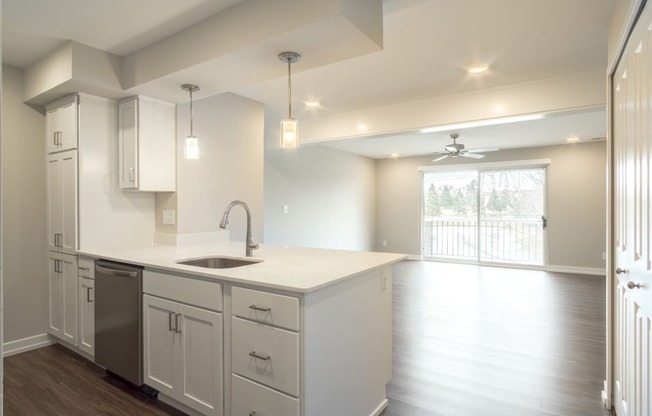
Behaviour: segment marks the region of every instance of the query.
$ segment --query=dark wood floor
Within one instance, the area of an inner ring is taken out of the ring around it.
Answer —
[[[144,394],[126,384],[106,375],[103,370],[60,345],[55,345],[8,357],[4,361],[4,416],[180,416],[185,415],[160,402],[151,400]]]
[[[604,278],[510,269],[428,262],[405,261],[394,267],[394,377],[388,387],[389,406],[382,416],[599,416],[610,415],[601,406],[600,399],[605,363],[605,299]],[[105,376],[103,371],[60,346],[53,346],[5,358],[4,363],[4,416],[64,415],[69,416],[134,416],[176,416],[181,414]]]
[[[602,408],[600,397],[605,373],[605,285],[603,277],[575,275],[524,270],[429,262],[406,261],[394,267],[394,332],[393,347],[394,376],[388,387],[389,405],[383,416],[601,416],[612,414]]]

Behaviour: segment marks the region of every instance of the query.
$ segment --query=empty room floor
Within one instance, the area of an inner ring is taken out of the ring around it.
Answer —
[[[393,267],[394,331],[393,348],[394,374],[388,388],[389,406],[382,416],[596,416],[611,415],[601,405],[601,392],[605,375],[605,277],[435,262],[405,261]]]

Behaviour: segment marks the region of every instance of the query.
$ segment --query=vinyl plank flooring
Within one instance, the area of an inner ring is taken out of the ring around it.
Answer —
[[[152,399],[127,384],[106,375],[101,368],[59,345],[54,345],[4,358],[4,416],[183,416],[184,414],[160,402]]]
[[[435,262],[405,261],[394,266],[393,289],[393,378],[388,387],[389,406],[381,416],[605,416],[612,414],[602,407],[600,395],[605,373],[605,283],[602,277]]]

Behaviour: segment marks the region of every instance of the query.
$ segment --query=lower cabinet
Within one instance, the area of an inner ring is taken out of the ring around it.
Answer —
[[[78,343],[78,275],[77,257],[73,255],[64,254],[53,252],[48,252],[49,272],[49,301],[50,319],[48,332],[53,335],[76,347]]]
[[[94,280],[92,279],[80,276],[79,279],[79,349],[93,357],[95,352],[94,345],[94,340],[95,336],[94,332],[95,328],[94,321],[95,317],[94,310]]]
[[[214,416],[223,416],[222,355],[222,314],[212,311],[145,294],[143,305],[144,334],[143,338],[145,383],[178,402],[205,415]]]

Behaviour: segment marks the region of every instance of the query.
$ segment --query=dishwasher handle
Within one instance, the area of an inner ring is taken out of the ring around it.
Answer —
[[[106,274],[115,276],[124,277],[137,278],[139,274],[137,271],[128,271],[112,269],[104,267],[97,265],[95,265],[95,270],[98,272]]]

